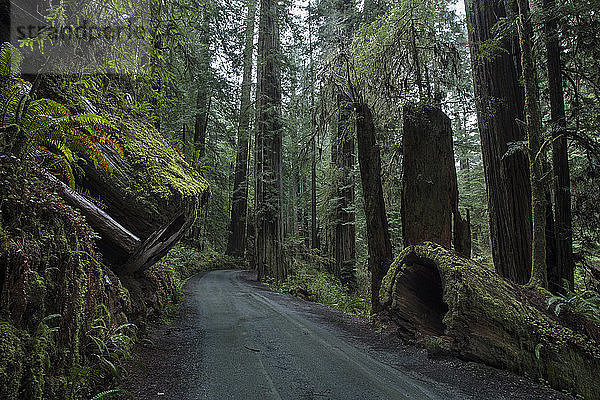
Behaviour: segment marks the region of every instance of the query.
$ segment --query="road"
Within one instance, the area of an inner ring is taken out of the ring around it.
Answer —
[[[437,363],[426,359],[419,353],[377,349],[372,343],[377,341],[376,334],[348,317],[323,306],[268,291],[265,287],[246,278],[249,273],[238,271],[214,271],[192,279],[185,285],[186,303],[181,320],[154,337],[155,345],[142,356],[147,364],[146,377],[137,379],[133,390],[139,398],[233,400],[272,400],[327,399],[345,400],[406,399],[418,400],[433,399],[535,399],[534,393],[544,399],[563,399],[562,395],[543,388],[539,389],[513,376],[483,367],[467,368],[459,361]]]

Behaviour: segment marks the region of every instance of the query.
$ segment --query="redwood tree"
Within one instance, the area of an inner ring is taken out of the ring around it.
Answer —
[[[260,0],[259,34],[258,45],[256,138],[255,143],[255,173],[256,177],[255,196],[255,231],[256,265],[259,279],[266,277],[273,277],[278,280],[284,280],[287,272],[282,257],[282,134],[281,105],[282,97],[279,59],[280,45],[278,25],[278,0]]]
[[[252,104],[250,100],[252,81],[252,74],[253,66],[252,62],[254,29],[254,22],[256,10],[256,0],[248,0],[245,34],[245,44],[243,64],[243,74],[242,78],[238,130],[238,136],[235,171],[231,210],[231,222],[227,250],[227,254],[242,257],[244,253],[246,241],[246,224],[248,189],[247,177],[248,173],[249,135]]]
[[[479,132],[480,132],[486,184],[493,260],[497,271],[501,275],[518,283],[526,283],[529,279],[531,267],[530,247],[532,234],[531,217],[531,190],[527,155],[519,151],[508,154],[509,144],[525,140],[525,132],[519,124],[519,120],[524,120],[524,96],[523,89],[519,82],[520,55],[518,43],[514,35],[507,35],[495,43],[493,29],[500,18],[506,17],[507,13],[502,1],[492,0],[465,0]]]

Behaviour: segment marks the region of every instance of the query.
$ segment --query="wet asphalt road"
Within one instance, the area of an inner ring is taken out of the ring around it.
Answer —
[[[566,400],[573,398],[507,372],[451,358],[438,360],[429,359],[424,350],[400,344],[391,335],[375,333],[365,321],[342,314],[328,307],[272,292],[256,281],[255,275],[246,271],[213,271],[190,279],[184,287],[185,301],[179,318],[171,325],[159,325],[151,329],[148,344],[138,346],[135,361],[125,386],[139,400],[373,400],[429,399],[452,400]]]
[[[204,373],[201,386],[189,387],[185,397],[189,399],[255,399],[259,400],[310,399],[410,399],[414,400],[437,399],[464,399],[468,397],[427,379],[415,377],[406,372],[392,367],[345,340],[343,333],[315,321],[306,310],[293,309],[285,302],[277,301],[281,296],[265,291],[258,291],[240,278],[239,271],[215,271],[187,283],[186,292],[193,295],[193,306],[198,312],[198,319],[202,337],[198,351]]]

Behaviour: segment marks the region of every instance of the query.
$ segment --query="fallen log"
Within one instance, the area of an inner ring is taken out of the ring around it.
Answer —
[[[82,172],[77,175],[77,183],[102,205],[102,209],[81,195],[62,185],[61,195],[72,205],[81,210],[90,224],[102,236],[97,243],[106,261],[120,274],[131,274],[140,272],[154,264],[183,236],[195,220],[199,209],[207,203],[210,193],[208,184],[159,133],[152,125],[136,121],[127,121],[118,124],[120,134],[119,141],[123,149],[123,157],[109,146],[101,146],[102,152],[109,165],[108,171],[98,168],[82,159],[79,165]]]
[[[586,332],[574,326],[568,326],[545,310],[545,295],[534,289],[516,285],[500,277],[492,269],[461,257],[437,244],[427,242],[405,248],[396,259],[382,283],[380,295],[384,310],[380,315],[396,325],[400,337],[423,344],[430,352],[452,354],[464,359],[476,361],[532,377],[544,379],[553,387],[582,395],[587,399],[600,399],[600,344]]]

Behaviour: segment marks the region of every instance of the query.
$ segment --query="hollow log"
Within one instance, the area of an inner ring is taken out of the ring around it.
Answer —
[[[160,134],[152,125],[134,121],[128,121],[119,125],[120,132],[119,141],[123,149],[123,156],[108,146],[102,146],[102,152],[109,165],[108,171],[96,167],[82,159],[79,166],[83,172],[77,176],[77,183],[102,203],[103,209],[62,184],[61,195],[72,205],[80,209],[90,224],[101,236],[97,243],[106,261],[120,274],[132,274],[142,271],[155,263],[181,238],[196,219],[198,209],[208,201],[209,188],[207,183]]]
[[[582,395],[587,399],[600,399],[600,382],[597,378],[600,370],[600,344],[593,337],[594,331],[574,325],[567,326],[545,309],[546,295],[535,290],[514,284],[497,275],[492,269],[461,257],[441,246],[430,242],[405,248],[396,259],[382,282],[380,296],[384,309],[381,316],[394,323],[400,336],[423,345],[431,352],[449,353],[464,359],[475,361],[547,381],[554,387]]]

